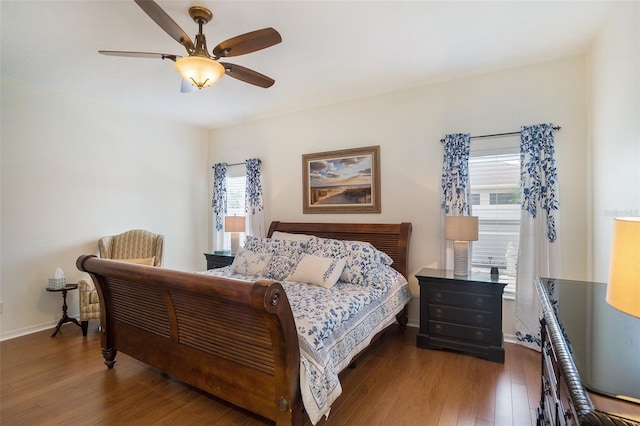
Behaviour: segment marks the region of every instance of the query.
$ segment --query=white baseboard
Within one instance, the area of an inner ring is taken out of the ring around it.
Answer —
[[[504,342],[508,343],[519,344],[515,335],[508,334],[504,334]]]
[[[407,324],[408,327],[419,328],[419,321],[414,320],[410,319]]]
[[[40,324],[15,330],[8,332],[4,333],[0,333],[0,341],[8,340],[49,329],[54,330],[60,320],[56,320],[54,321]],[[79,321],[79,316],[73,317]],[[62,326],[68,325],[68,323]]]

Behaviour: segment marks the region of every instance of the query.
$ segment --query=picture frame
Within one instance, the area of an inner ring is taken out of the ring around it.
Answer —
[[[303,183],[303,213],[381,213],[380,190],[380,146],[375,146],[364,147],[307,154],[302,155]]]

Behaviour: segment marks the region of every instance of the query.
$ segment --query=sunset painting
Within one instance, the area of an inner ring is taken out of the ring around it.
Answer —
[[[322,206],[339,208],[351,206],[357,208],[365,208],[375,206],[376,182],[375,176],[377,161],[375,152],[355,152],[351,155],[335,155],[322,158],[309,159],[306,163],[306,173],[308,177],[307,201],[310,208],[317,208]]]

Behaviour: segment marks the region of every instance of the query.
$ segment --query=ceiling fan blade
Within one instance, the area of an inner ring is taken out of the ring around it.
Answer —
[[[220,63],[225,69],[226,75],[250,84],[265,88],[271,87],[276,82],[273,79],[248,68],[239,65],[220,62]]]
[[[190,93],[198,90],[197,87],[188,82],[186,79],[182,79],[180,92],[183,93]]]
[[[169,59],[175,62],[175,61],[182,56],[171,54],[158,53],[142,52],[118,51],[111,51],[99,50],[98,53],[105,55],[111,56],[130,57],[144,58],[159,59]]]
[[[185,47],[190,54],[194,49],[194,45],[191,39],[181,28],[158,4],[151,0],[134,0],[139,7],[166,32],[173,38]]]
[[[282,41],[281,35],[274,29],[269,27],[240,35],[222,42],[214,48],[213,53],[216,57],[228,57],[241,55],[264,49],[279,43]]]

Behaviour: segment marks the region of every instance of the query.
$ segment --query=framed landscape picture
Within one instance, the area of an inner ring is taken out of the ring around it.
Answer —
[[[308,154],[303,155],[302,161],[303,169],[303,213],[381,213],[380,194],[380,146],[367,147]]]

